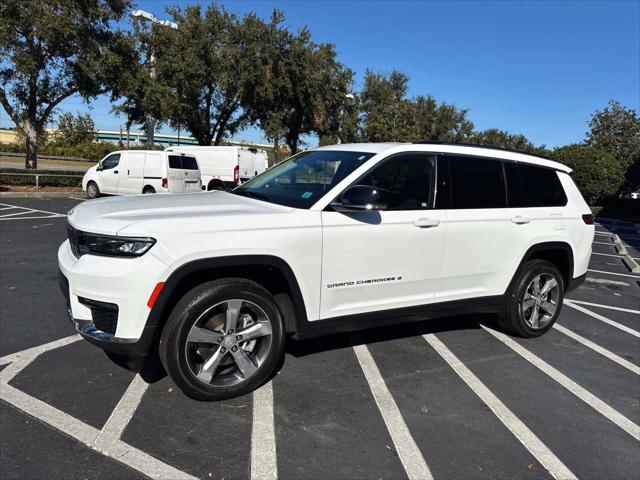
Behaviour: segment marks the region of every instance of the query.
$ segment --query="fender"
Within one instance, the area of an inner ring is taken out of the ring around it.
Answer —
[[[553,242],[546,242],[535,244],[528,249],[523,256],[518,266],[513,273],[512,278],[504,294],[507,295],[511,290],[514,279],[525,263],[531,259],[536,257],[536,254],[546,251],[561,250],[567,254],[568,262],[568,271],[565,279],[565,292],[574,287],[573,283],[574,262],[573,249],[568,243],[555,241]]]
[[[227,256],[199,259],[188,262],[172,272],[164,284],[148,316],[146,328],[154,328],[162,326],[166,318],[164,314],[173,293],[180,284],[188,275],[213,268],[249,266],[271,267],[278,270],[283,274],[292,297],[295,313],[298,320],[307,321],[305,305],[298,282],[290,266],[281,258],[269,255],[242,255],[240,256]]]

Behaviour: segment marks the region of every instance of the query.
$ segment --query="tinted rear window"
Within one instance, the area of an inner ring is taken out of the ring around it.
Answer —
[[[555,170],[530,165],[507,162],[505,168],[507,176],[508,190],[508,202],[510,207],[538,207],[563,206],[567,204],[567,199],[557,174]]]
[[[184,169],[193,170],[197,170],[198,166],[195,158],[191,157],[183,156],[182,158],[181,156],[182,164],[182,168]]]
[[[457,156],[449,156],[452,194],[452,208],[457,209],[490,208],[506,208],[506,194],[502,162],[479,157]]]
[[[175,155],[169,155],[169,167],[173,169],[197,170],[198,166],[195,158],[191,157]]]

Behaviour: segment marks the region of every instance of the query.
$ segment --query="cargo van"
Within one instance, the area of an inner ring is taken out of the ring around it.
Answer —
[[[90,168],[85,175],[82,182],[82,188],[86,191],[89,198],[95,198],[103,194],[118,195],[128,195],[162,193],[180,193],[201,191],[201,183],[199,167],[195,157],[191,155],[158,151],[129,150],[113,152],[100,161],[96,166]]]
[[[230,189],[250,179],[266,170],[268,166],[268,158],[265,150],[239,146],[174,146],[166,148],[166,152],[182,153],[196,156],[200,169],[203,189],[210,190],[226,188]]]

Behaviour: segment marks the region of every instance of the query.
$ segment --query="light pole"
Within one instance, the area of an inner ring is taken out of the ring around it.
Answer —
[[[158,20],[152,13],[142,10],[136,10],[131,13],[132,18],[139,21],[144,25],[148,21],[160,25],[169,27],[175,29],[179,26],[174,22]],[[151,114],[146,114],[145,118],[146,142],[147,148],[152,148],[154,143],[154,135],[156,120]],[[149,70],[150,79],[155,80],[156,75],[155,64],[155,60],[150,43],[147,55],[147,67]]]

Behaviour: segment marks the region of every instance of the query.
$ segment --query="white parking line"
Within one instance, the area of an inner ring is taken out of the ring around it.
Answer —
[[[273,390],[271,381],[253,392],[253,421],[251,443],[251,480],[277,480],[277,470],[276,443],[275,436],[273,404]]]
[[[624,332],[634,336],[640,338],[640,332],[630,328],[625,325],[619,323],[609,319],[599,314],[578,305],[569,300],[565,299],[563,303],[575,309],[607,324]]]
[[[74,335],[36,347],[2,357],[3,363],[12,362],[0,372],[0,399],[6,403],[84,444],[84,445],[128,466],[153,479],[183,479],[195,480],[195,478],[118,439],[96,444],[101,435],[99,430],[46,403],[23,392],[8,384],[13,377],[32,362],[43,352],[64,346],[79,340],[79,336]]]
[[[521,356],[544,373],[549,376],[561,385],[626,432],[640,442],[640,427],[626,417],[553,367],[536,355],[531,352],[509,337],[499,332],[482,325],[480,326],[485,330]]]
[[[572,299],[564,299],[570,301],[571,303],[591,306],[618,311],[636,314],[640,314],[640,310],[635,310],[624,308],[606,305],[594,303]]]
[[[597,273],[613,275],[620,276],[635,278],[639,280],[640,280],[640,275],[625,274],[621,273],[617,273],[605,271],[589,269],[586,271]]]
[[[101,430],[94,443],[100,447],[106,447],[113,443],[114,440],[119,440],[126,427],[130,421],[139,405],[145,392],[149,386],[138,373],[136,375],[112,412],[109,418]]]
[[[608,254],[600,253],[596,252],[592,252],[592,255],[608,256],[610,257],[623,258],[623,256],[622,255]]]
[[[609,242],[592,242],[593,244],[602,245],[614,246],[616,245],[612,242],[608,243]]]
[[[522,444],[544,467],[555,479],[575,479],[576,477],[548,447],[493,393],[433,334],[428,334],[422,336],[449,365],[456,373],[471,389],[491,410]]]
[[[0,206],[5,207],[2,209],[16,209],[21,211],[0,215],[0,221],[11,220],[26,220],[44,218],[65,218],[67,214],[62,214],[57,212],[53,212],[25,207],[6,204],[0,203]],[[22,215],[26,215],[29,214],[46,214],[46,216],[24,217],[16,218]]]
[[[43,422],[82,443],[88,447],[120,462],[154,479],[183,479],[195,479],[195,478],[119,440],[115,441],[108,449],[101,449],[93,443],[100,433],[97,429],[7,384],[2,384],[2,394],[1,399],[14,407]]]
[[[45,344],[14,353],[6,355],[0,358],[0,365],[13,362],[22,358],[31,358],[49,350],[55,349],[72,343],[83,338],[75,334],[70,336],[55,340]]]
[[[640,376],[640,367],[619,356],[595,343],[557,323],[553,325],[555,329],[602,355],[612,361],[618,364],[636,374]]]
[[[377,405],[392,439],[401,462],[410,480],[433,480],[431,472],[408,428],[377,366],[366,345],[358,345],[353,347]]]
[[[596,231],[594,232],[597,236],[598,235],[613,236],[614,234],[610,232],[600,232]]]

